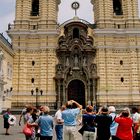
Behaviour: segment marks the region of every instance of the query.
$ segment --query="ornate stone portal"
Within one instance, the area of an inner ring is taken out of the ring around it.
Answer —
[[[59,62],[56,66],[56,78],[55,76],[56,84],[56,89],[58,106],[59,106],[66,101],[72,99],[77,101],[83,105],[85,107],[86,104],[91,104],[96,102],[96,81],[97,79],[96,64],[93,63],[96,54],[96,50],[94,46],[94,41],[92,37],[88,35],[88,29],[89,27],[81,22],[78,22],[74,21],[64,26],[64,34],[61,34],[58,41],[59,46],[56,50],[57,57],[59,61]]]

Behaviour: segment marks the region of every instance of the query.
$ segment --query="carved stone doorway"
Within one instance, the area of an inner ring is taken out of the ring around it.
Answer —
[[[72,80],[68,85],[68,97],[67,95],[69,101],[70,100],[75,100],[76,101],[83,106],[84,109],[85,107],[85,87],[84,83],[80,80]]]
[[[94,61],[96,54],[96,49],[94,45],[94,40],[93,36],[90,35],[91,27],[88,27],[88,24],[84,24],[81,20],[79,21],[73,21],[65,25],[61,30],[61,34],[58,40],[58,46],[56,49],[56,55],[58,59],[58,63],[56,66],[56,74],[54,78],[55,78],[56,84],[56,98],[57,108],[68,100],[72,99],[75,100],[82,105],[84,109],[87,104],[91,104],[94,102],[96,103],[97,75],[97,67]]]

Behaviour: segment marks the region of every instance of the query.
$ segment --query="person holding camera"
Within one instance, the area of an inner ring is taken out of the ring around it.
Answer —
[[[112,118],[109,114],[108,107],[106,106],[102,106],[99,110],[99,111],[96,116],[94,122],[95,120],[95,122],[97,126],[97,140],[109,140],[111,135],[110,131],[110,127],[112,123]]]
[[[124,109],[119,116],[115,118],[115,122],[119,123],[118,124],[117,133],[116,131],[116,136],[118,139],[119,140],[133,140],[133,134],[132,129],[133,121],[131,117],[130,116],[130,111],[128,109]]]
[[[81,109],[82,109],[82,105],[81,105],[75,101],[73,100],[69,100],[71,101],[67,101],[66,105],[66,109],[62,112],[62,118],[64,121],[63,137],[64,140],[76,140],[77,131],[76,127],[77,123],[76,118],[77,120],[77,115],[79,114]]]

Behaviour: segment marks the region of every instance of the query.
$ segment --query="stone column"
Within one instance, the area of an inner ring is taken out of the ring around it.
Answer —
[[[63,82],[63,99],[62,103],[63,105],[66,101],[65,90],[64,91],[65,87],[64,80]]]
[[[59,79],[57,85],[58,89],[58,91],[57,95],[58,93],[57,98],[57,108],[59,108],[61,104],[60,99],[60,95],[61,91],[60,93],[60,88],[61,84]]]
[[[93,84],[92,82],[93,90],[93,105],[96,105],[96,88],[95,90],[96,86],[96,82],[94,78],[93,80]]]
[[[88,80],[87,89],[87,97],[88,105],[91,105],[90,92],[90,82]]]

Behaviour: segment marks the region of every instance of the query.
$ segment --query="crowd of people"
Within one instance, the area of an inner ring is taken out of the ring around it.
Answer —
[[[21,121],[23,117],[24,127],[29,127],[32,133],[24,133],[25,135],[25,139],[28,140],[52,140],[53,138],[54,133],[53,128],[54,128],[56,135],[56,140],[78,140],[77,133],[81,135],[83,140],[140,140],[140,115],[138,109],[134,107],[130,109],[126,107],[118,113],[116,113],[116,110],[114,106],[108,106],[110,107],[104,106],[100,107],[98,111],[95,111],[93,106],[89,105],[88,104],[84,110],[81,105],[77,102],[73,100],[69,100],[66,104],[61,106],[59,110],[55,113],[54,117],[50,116],[49,114],[50,110],[48,106],[40,106],[39,110],[35,107],[28,105],[26,105],[24,109],[23,109],[19,119],[19,125],[21,125]],[[4,127],[6,130],[6,135],[9,135],[9,131],[8,116],[11,114],[9,109],[7,109],[7,112],[3,114],[4,122]],[[76,125],[80,125],[80,129],[78,130]]]

